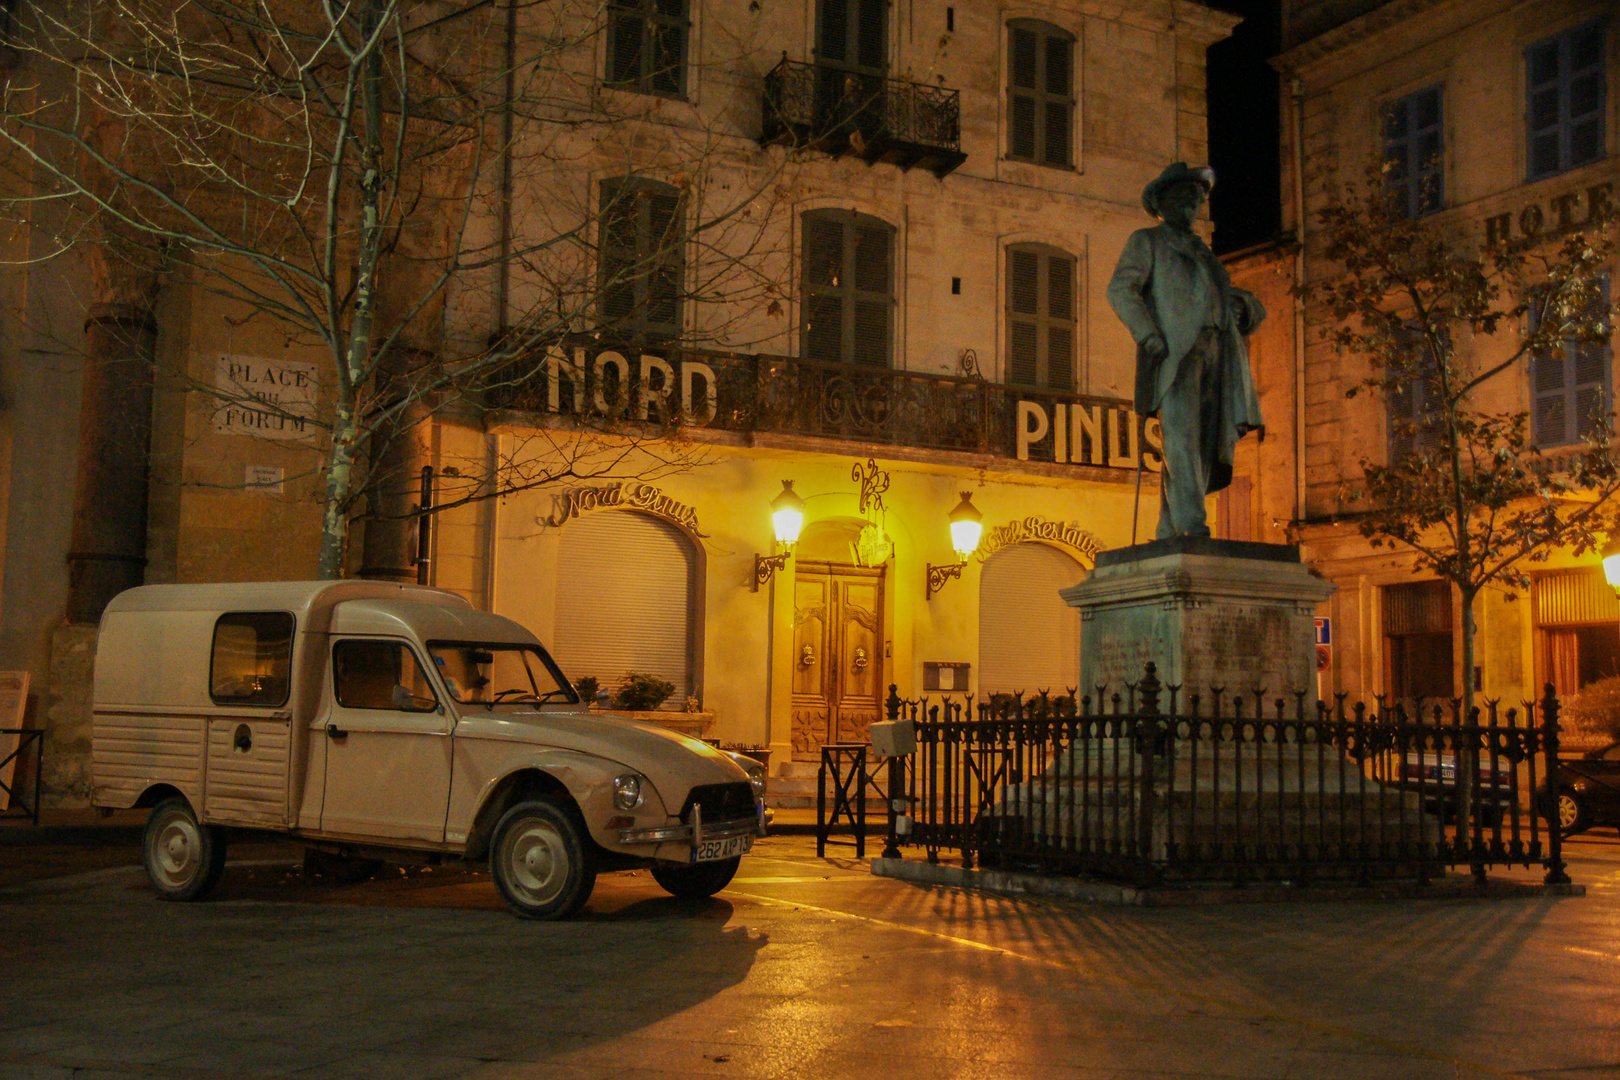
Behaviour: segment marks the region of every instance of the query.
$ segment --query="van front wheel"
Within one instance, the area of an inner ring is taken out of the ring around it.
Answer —
[[[525,918],[548,920],[565,918],[580,910],[594,889],[596,872],[587,851],[582,825],[570,810],[550,799],[537,799],[516,804],[504,813],[494,830],[490,851],[490,873],[503,900],[514,913]]]
[[[199,823],[186,799],[176,797],[165,800],[155,807],[146,826],[143,841],[144,864],[150,880],[162,900],[191,901],[206,895],[217,883],[223,871],[226,854],[226,842],[220,829]]]

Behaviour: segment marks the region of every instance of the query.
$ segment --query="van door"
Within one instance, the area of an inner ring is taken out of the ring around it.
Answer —
[[[452,719],[441,704],[413,647],[403,639],[346,637],[333,641],[331,695],[324,725],[326,756],[321,832],[359,836],[443,842],[451,772]]]

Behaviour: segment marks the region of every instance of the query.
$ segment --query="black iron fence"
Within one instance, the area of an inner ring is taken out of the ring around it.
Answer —
[[[1415,877],[1422,882],[1447,867],[1469,867],[1481,880],[1490,865],[1542,865],[1549,883],[1567,882],[1558,829],[1548,825],[1549,793],[1558,791],[1558,702],[1549,685],[1543,700],[1505,709],[1493,701],[1464,717],[1461,702],[1359,705],[1264,699],[1263,692],[1190,694],[1160,685],[1150,663],[1143,680],[1114,695],[904,701],[890,687],[889,718],[912,721],[917,745],[897,782],[910,809],[909,819],[896,816],[889,842],[924,847],[930,860],[955,850],[965,862],[1057,872],[1088,872],[1146,882],[1165,879],[1306,881],[1315,878]]]

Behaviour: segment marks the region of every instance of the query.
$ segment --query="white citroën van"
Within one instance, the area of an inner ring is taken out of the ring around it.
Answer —
[[[201,897],[218,881],[229,836],[245,830],[286,834],[310,848],[340,856],[403,862],[486,859],[502,899],[521,917],[560,919],[578,910],[590,896],[597,872],[648,866],[659,885],[679,897],[709,896],[725,886],[767,821],[758,766],[664,728],[588,711],[538,640],[523,627],[438,589],[365,581],[140,586],[114,598],[102,619],[94,677],[93,802],[103,808],[152,807],[144,839],[145,867],[160,896],[179,901]]]

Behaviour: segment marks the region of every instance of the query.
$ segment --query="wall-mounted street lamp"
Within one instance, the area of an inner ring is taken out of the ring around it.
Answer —
[[[793,480],[785,480],[782,491],[771,502],[772,516],[777,552],[769,556],[755,555],[752,590],[757,592],[762,585],[771,580],[775,572],[784,568],[799,538],[804,516],[804,501],[793,491]]]
[[[962,501],[948,514],[952,545],[959,557],[959,563],[943,565],[928,564],[926,598],[940,591],[948,580],[959,578],[968,559],[978,547],[982,531],[982,515],[971,503],[971,492],[962,491]]]
[[[1616,592],[1620,597],[1620,540],[1613,540],[1605,549],[1602,562],[1605,577],[1607,582]]]

